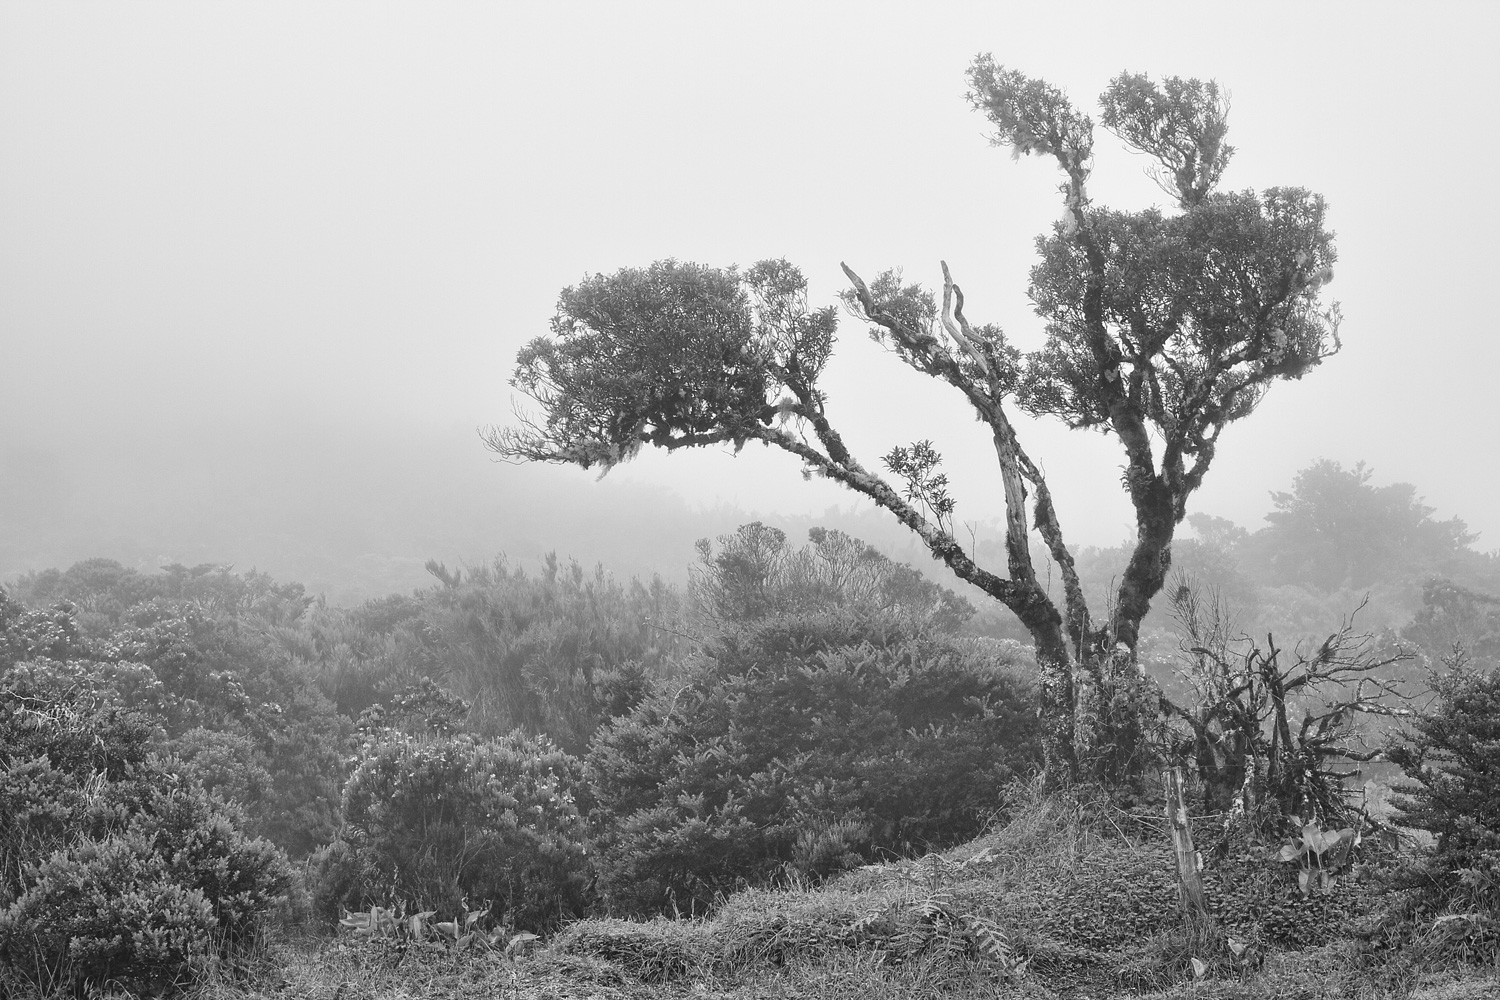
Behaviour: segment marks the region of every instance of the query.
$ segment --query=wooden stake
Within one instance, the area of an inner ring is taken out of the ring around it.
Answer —
[[[1210,921],[1199,872],[1198,857],[1193,845],[1189,816],[1184,796],[1182,770],[1174,767],[1163,772],[1166,803],[1166,813],[1172,838],[1178,874],[1179,901],[1185,920],[1190,924],[1204,925]]]

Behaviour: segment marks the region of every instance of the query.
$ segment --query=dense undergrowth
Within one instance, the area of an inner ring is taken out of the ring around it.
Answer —
[[[1406,635],[1355,636],[1347,627],[1302,652],[1235,644],[1223,616],[1196,617],[1154,739],[1152,767],[1185,767],[1208,912],[1186,921],[1154,770],[1130,788],[1041,789],[1036,684],[1024,650],[973,627],[973,606],[850,538],[822,531],[803,549],[754,524],[701,549],[693,588],[629,584],[551,560],[534,576],[503,563],[460,572],[433,565],[436,587],[343,611],[259,574],[177,566],[150,577],[100,559],[23,579],[0,598],[0,995],[374,996],[1076,996],[1369,997],[1482,987],[1500,957],[1500,678],[1486,665],[1500,622],[1484,594],[1434,582]],[[1344,679],[1385,693],[1422,661],[1389,653],[1398,637],[1426,652],[1429,700],[1351,701]],[[1364,813],[1349,778],[1361,735],[1384,754],[1379,815]],[[1353,719],[1367,708],[1408,717],[1400,730],[1357,730]]]
[[[366,996],[656,997],[995,997],[1318,998],[1416,997],[1442,1000],[1493,995],[1497,972],[1493,957],[1456,958],[1440,927],[1416,925],[1417,947],[1390,948],[1375,929],[1392,907],[1380,888],[1402,863],[1401,853],[1372,839],[1333,906],[1308,906],[1291,871],[1272,869],[1248,888],[1246,863],[1206,866],[1213,901],[1227,921],[1210,929],[1187,933],[1178,912],[1170,849],[1148,816],[1077,796],[1041,795],[1035,786],[1009,822],[951,851],[857,868],[817,886],[799,882],[735,892],[705,916],[685,919],[592,917],[571,923],[539,948],[423,949],[416,939],[373,941],[351,935],[314,945],[286,946],[272,987],[219,981],[213,988],[225,1000],[276,995],[335,996],[356,987]],[[1247,895],[1259,895],[1265,908],[1257,918],[1239,905]]]

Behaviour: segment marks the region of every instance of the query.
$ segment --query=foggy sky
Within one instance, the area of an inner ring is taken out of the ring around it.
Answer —
[[[342,549],[379,561],[563,550],[630,529],[619,512],[643,504],[679,521],[719,508],[803,515],[863,504],[827,482],[803,483],[791,457],[757,451],[645,456],[601,482],[582,470],[519,468],[487,461],[473,429],[512,420],[508,379],[518,347],[546,330],[559,289],[588,275],[669,257],[723,266],[784,255],[809,275],[815,305],[834,301],[843,260],[868,277],[890,265],[931,286],[947,259],[977,321],[998,321],[1021,347],[1041,342],[1025,293],[1034,241],[1061,213],[1055,168],[988,147],[984,122],[964,101],[964,70],[977,52],[1059,85],[1085,109],[1120,70],[1216,78],[1231,93],[1229,189],[1302,185],[1327,196],[1340,259],[1326,297],[1343,304],[1345,351],[1298,383],[1278,385],[1255,415],[1225,431],[1215,467],[1191,506],[1255,528],[1296,471],[1323,457],[1372,465],[1376,483],[1413,482],[1440,517],[1464,517],[1486,551],[1500,546],[1493,393],[1500,353],[1487,300],[1500,263],[1500,206],[1483,184],[1494,163],[1500,7],[1478,2],[1425,9],[1405,4],[629,4],[13,4],[0,7],[0,476],[0,579],[69,558],[167,545],[174,526],[213,543],[160,557],[241,562],[316,549],[331,531],[364,532]],[[846,317],[829,379],[832,415],[868,467],[892,446],[930,437],[943,448],[964,522],[1001,514],[990,443],[959,400],[908,371]],[[1023,439],[1047,472],[1072,544],[1115,544],[1131,531],[1115,441],[1020,420]],[[1100,129],[1091,193],[1096,204],[1133,208],[1166,202],[1134,157]]]

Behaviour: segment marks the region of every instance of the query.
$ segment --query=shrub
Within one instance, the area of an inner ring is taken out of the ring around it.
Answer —
[[[582,819],[573,799],[578,763],[544,739],[514,735],[495,741],[480,741],[468,736],[420,736],[386,730],[368,745],[346,785],[343,800],[344,838],[318,854],[314,894],[323,907],[361,909],[399,901],[434,910],[448,920],[462,910],[466,898],[475,909],[488,904],[493,914],[513,926],[541,930],[581,911],[586,882]]]
[[[81,645],[81,637],[70,606],[62,605],[43,611],[32,611],[0,589],[0,674],[18,663],[40,657],[62,659],[75,654]]]
[[[218,795],[227,802],[246,804],[262,800],[271,790],[272,780],[252,739],[244,735],[198,727],[168,742],[173,769],[203,786],[209,793]]]
[[[916,568],[890,559],[869,544],[836,530],[811,528],[808,546],[792,548],[782,530],[756,522],[740,526],[735,533],[720,536],[718,552],[706,538],[696,542],[700,565],[694,567],[690,592],[699,614],[713,622],[743,624],[779,614],[852,608],[891,610],[899,607],[922,617],[938,631],[955,631],[972,617],[976,611],[965,598],[924,578]]]
[[[200,890],[183,886],[170,872],[167,860],[142,837],[133,836],[102,841],[86,841],[70,851],[56,853],[36,868],[31,887],[0,915],[0,961],[45,992],[65,985],[74,989],[111,982],[139,991],[155,991],[201,970],[211,950],[216,924],[212,905]]]
[[[32,707],[66,703],[137,713],[144,723],[148,742],[158,727],[173,739],[170,749],[194,772],[247,808],[249,827],[301,855],[332,837],[351,726],[318,691],[310,672],[284,646],[290,630],[266,627],[301,613],[300,587],[278,587],[253,573],[242,578],[207,567],[147,578],[97,559],[63,574],[42,574],[29,581],[33,595],[76,591],[96,609],[86,637],[67,605],[44,612],[29,612],[8,598],[0,601],[0,686],[23,713]],[[175,604],[158,594],[158,585],[197,595],[195,605]],[[157,596],[148,603],[120,604],[136,592]],[[108,592],[110,612],[101,618],[95,598]],[[92,745],[92,733],[80,732],[83,747]],[[54,757],[63,749],[55,744],[49,752]]]
[[[597,808],[600,884],[615,906],[642,912],[696,911],[746,883],[764,882],[791,863],[812,877],[826,875],[881,850],[904,851],[973,837],[1003,808],[1007,784],[1035,764],[1033,695],[1027,683],[974,645],[933,637],[907,617],[838,612],[770,618],[711,643],[688,687],[649,698],[629,716],[602,728],[586,761]]]
[[[97,710],[66,701],[44,704],[17,694],[6,678],[0,681],[0,817],[0,909],[9,904],[26,888],[26,866],[79,837],[105,837],[122,830],[129,817],[140,810],[153,772],[149,759],[154,727],[138,717],[113,709]]]
[[[219,952],[225,955],[253,935],[262,922],[287,895],[292,885],[292,873],[283,853],[266,839],[246,837],[220,802],[210,798],[200,786],[155,789],[147,809],[133,818],[130,829],[167,861],[167,874],[178,884],[201,892],[211,907]]]
[[[264,797],[249,802],[250,829],[282,846],[294,857],[304,857],[337,834],[340,791],[345,778],[353,727],[310,683],[299,684],[277,702],[278,712],[259,728],[258,743],[271,779]]]
[[[1461,650],[1446,662],[1450,669],[1432,679],[1438,703],[1415,719],[1404,741],[1390,750],[1389,757],[1401,767],[1408,781],[1397,786],[1396,821],[1401,825],[1431,833],[1436,841],[1429,855],[1397,874],[1396,885],[1408,890],[1391,915],[1409,921],[1418,918],[1443,932],[1433,946],[1458,949],[1491,962],[1500,954],[1500,670],[1472,670]]]
[[[450,736],[463,730],[470,707],[467,702],[445,691],[429,677],[424,676],[415,683],[402,686],[390,694],[386,700],[369,706],[360,714],[359,726],[362,731],[373,732],[383,729],[392,729],[418,735]]]
[[[109,979],[151,988],[196,975],[211,955],[227,956],[244,945],[286,895],[293,879],[283,854],[264,840],[248,840],[238,828],[238,812],[168,769],[150,745],[156,728],[128,712],[65,701],[40,705],[9,684],[0,687],[0,831],[0,992],[18,977],[46,990],[63,983],[75,988]]]

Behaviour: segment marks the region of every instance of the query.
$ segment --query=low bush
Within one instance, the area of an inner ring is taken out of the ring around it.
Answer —
[[[253,937],[265,917],[286,899],[292,885],[292,872],[283,853],[267,839],[245,837],[233,815],[200,788],[192,785],[155,789],[145,809],[132,820],[129,828],[167,862],[167,874],[178,884],[201,892],[209,904],[214,918],[217,950],[225,955]]]
[[[351,726],[318,691],[310,673],[282,644],[291,633],[259,616],[261,610],[281,621],[301,608],[299,587],[277,588],[254,573],[241,577],[209,570],[166,574],[185,587],[229,588],[222,602],[184,604],[161,600],[132,604],[121,603],[147,586],[135,574],[107,561],[90,561],[69,574],[36,577],[32,594],[53,592],[53,584],[79,590],[96,610],[83,617],[68,604],[34,612],[0,594],[0,684],[9,702],[24,716],[29,706],[88,705],[93,712],[135,717],[145,744],[175,754],[185,771],[246,808],[245,827],[301,857],[333,837]],[[74,742],[87,754],[98,751],[89,734],[81,731]],[[47,753],[52,759],[71,751],[55,740]],[[100,587],[109,592],[107,600],[95,601]]]
[[[184,886],[169,869],[168,861],[142,836],[131,836],[102,841],[86,841],[70,851],[60,851],[34,868],[28,889],[0,915],[0,957],[14,975],[47,993],[63,985],[74,987],[111,982],[139,992],[153,992],[201,974],[214,947],[217,925],[213,905],[199,889]]]
[[[595,811],[601,887],[612,905],[625,912],[702,912],[721,894],[766,881],[789,868],[807,876],[824,877],[883,851],[902,853],[974,837],[1004,808],[1007,786],[1036,763],[1033,693],[1026,681],[971,643],[934,637],[907,617],[838,612],[770,618],[712,642],[685,689],[659,693],[599,732],[587,760]]]
[[[344,835],[315,855],[314,902],[325,914],[399,902],[437,911],[441,919],[450,919],[468,907],[487,907],[496,918],[513,927],[544,931],[581,912],[587,881],[583,822],[573,798],[578,768],[576,761],[544,740],[515,735],[491,742],[464,736],[413,735],[385,729],[371,738],[345,786],[343,798]]]
[[[199,975],[210,959],[240,953],[290,891],[293,876],[283,854],[266,841],[248,839],[239,828],[240,813],[168,768],[166,760],[152,749],[156,728],[117,707],[62,700],[44,704],[26,694],[26,684],[7,674],[0,682],[0,818],[0,990],[23,982],[44,991],[64,987],[75,990],[110,980],[134,989],[151,990]]]

